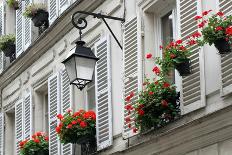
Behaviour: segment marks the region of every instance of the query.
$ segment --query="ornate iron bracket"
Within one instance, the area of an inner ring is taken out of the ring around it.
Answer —
[[[86,28],[87,26],[87,22],[85,18],[81,17],[77,17],[77,14],[83,14],[93,16],[95,18],[102,19],[105,24],[110,32],[121,49],[122,49],[122,46],[116,37],[112,30],[108,24],[105,19],[109,19],[121,21],[122,23],[126,21],[125,20],[124,18],[120,18],[111,16],[104,15],[100,13],[94,13],[82,11],[79,11],[75,12],[72,16],[72,23],[78,30],[79,28],[80,39],[81,41],[82,30]]]

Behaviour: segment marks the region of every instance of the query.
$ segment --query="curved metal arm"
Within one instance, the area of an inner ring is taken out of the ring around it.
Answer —
[[[87,27],[87,23],[86,19],[81,17],[76,19],[78,20],[75,23],[76,18],[75,17],[77,14],[81,14],[90,15],[94,17],[95,18],[102,19],[103,21],[106,25],[112,35],[121,49],[122,49],[122,47],[120,43],[116,37],[112,30],[106,21],[105,18],[108,19],[117,20],[123,22],[125,22],[125,19],[124,18],[120,18],[111,16],[103,15],[100,13],[96,14],[96,13],[87,12],[83,11],[79,11],[75,12],[72,16],[72,23],[78,30],[79,28],[80,40],[82,34],[81,30],[85,29]],[[80,26],[78,25],[83,24],[84,22],[84,26]]]

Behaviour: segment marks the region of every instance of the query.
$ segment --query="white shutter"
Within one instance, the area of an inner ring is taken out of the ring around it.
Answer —
[[[0,155],[4,155],[4,125],[5,127],[4,122],[4,113],[0,113]]]
[[[16,12],[16,57],[18,57],[23,51],[23,23],[22,8],[22,1],[20,0],[18,1],[19,7],[18,11],[17,9]]]
[[[58,121],[56,116],[60,113],[60,78],[59,74],[55,75],[54,75],[48,79],[48,91],[49,109],[49,147],[49,154],[52,155],[60,155],[60,142],[56,133],[55,129],[58,124]]]
[[[24,138],[23,135],[23,129],[24,131],[23,126],[23,101],[20,100],[16,105],[15,108],[15,136],[16,140],[15,138],[16,148],[15,146],[16,150],[16,155],[20,155],[20,149],[19,144],[23,139]]]
[[[112,110],[111,103],[112,105],[111,92],[111,60],[110,47],[110,43],[109,36],[108,36],[98,41],[95,45],[95,53],[99,60],[96,65],[95,74],[95,79],[96,87],[95,85],[96,101],[96,114],[97,116],[96,121],[96,125],[97,133],[96,131],[97,143],[97,150],[101,150],[107,147],[112,145],[113,141],[112,132]]]
[[[32,97],[30,92],[29,94],[27,94],[23,101],[24,103],[24,112],[23,110],[24,118],[24,139],[30,139],[32,135]]]
[[[58,0],[49,0],[48,11],[49,9],[49,21],[50,25],[53,23],[58,16],[58,12],[59,6],[58,8],[59,2]]]
[[[205,90],[204,79],[205,81],[204,74],[204,60],[203,53],[196,44],[195,46],[190,49],[192,53],[191,57],[190,55],[191,60],[191,64],[192,74],[188,76],[184,77],[182,77],[182,83],[181,100],[182,114],[185,114],[203,107],[206,105],[205,102]],[[186,40],[188,36],[192,35],[193,33],[198,31],[198,24],[196,20],[193,20],[195,16],[201,13],[200,6],[201,1],[197,0],[178,0],[178,8],[180,20],[180,32],[182,39]]]
[[[5,56],[3,52],[1,50],[0,53],[0,74],[4,71],[5,63]]]
[[[137,100],[138,99],[138,95],[137,94],[139,90],[139,75],[140,73],[138,72],[139,68],[138,57],[139,59],[138,46],[138,25],[137,16],[125,23],[124,38],[123,56],[124,76],[124,81],[123,96],[124,100],[131,92],[133,92],[137,95],[132,99],[133,102]],[[124,109],[124,118],[123,137],[125,139],[135,135],[132,130],[135,125],[132,121],[131,123],[131,128],[128,127],[129,123],[126,122],[125,119],[128,115],[128,111]],[[128,103],[124,101],[124,105],[125,107]]]
[[[28,48],[31,43],[31,19],[26,17],[23,17],[23,40],[24,38],[23,45],[23,49],[24,51]],[[24,0],[23,5],[23,10],[24,12],[25,8],[32,2],[29,0]]]
[[[5,18],[4,13],[4,8],[3,1],[0,5],[0,35],[3,35],[4,33],[4,23],[5,25],[4,20],[4,16]],[[0,53],[0,75],[3,71],[5,66],[4,67],[5,63],[5,56],[3,52],[1,50]]]
[[[224,96],[232,92],[232,53],[229,54],[221,55],[221,95]],[[221,11],[227,15],[232,15],[232,0],[219,0],[219,7],[220,11]]]
[[[59,14],[60,14],[67,9],[70,4],[69,0],[59,0]]]
[[[68,110],[66,109],[71,109],[72,105],[71,94],[71,87],[68,75],[66,71],[67,70],[63,70],[61,73],[61,113],[63,114]],[[62,155],[71,155],[72,153],[72,144],[70,143],[68,144],[62,144],[61,147],[61,151]]]

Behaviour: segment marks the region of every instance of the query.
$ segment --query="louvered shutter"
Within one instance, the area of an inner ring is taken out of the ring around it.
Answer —
[[[4,125],[5,127],[4,122],[4,113],[0,113],[0,155],[4,155]]]
[[[67,70],[63,70],[62,72],[61,70],[61,113],[64,114],[69,108],[70,110],[72,105],[71,94],[71,87],[68,75],[66,71]],[[68,144],[61,144],[61,149],[62,155],[71,155],[72,153],[72,144],[70,143]]]
[[[3,35],[4,33],[4,8],[3,1],[0,5],[0,35]],[[0,53],[0,75],[3,71],[5,66],[4,67],[5,63],[5,56],[3,52],[1,50]]]
[[[22,0],[19,0],[18,2],[19,8],[20,9],[16,10],[16,57],[18,57],[23,51],[23,23],[22,8]]]
[[[69,0],[59,0],[59,14],[60,14],[67,9],[69,5],[70,5]]]
[[[5,57],[3,52],[1,50],[0,53],[0,74],[4,71],[5,63]]]
[[[138,70],[139,66],[138,61],[138,26],[137,17],[136,17],[131,20],[125,23],[124,38],[123,56],[124,70],[124,81],[123,96],[124,100],[131,92],[134,92],[137,96],[133,97],[132,102],[129,103],[131,104],[138,99],[138,95],[137,95],[139,88],[139,74]],[[126,117],[128,117],[128,113],[124,108],[124,121],[123,134],[123,138],[128,138],[135,135],[135,133],[133,133],[132,129],[135,125],[132,121],[131,124],[131,128],[127,127],[130,125],[125,120]],[[128,103],[124,101],[124,102],[125,107]]]
[[[112,132],[112,110],[111,103],[112,105],[111,92],[111,60],[110,47],[110,43],[109,36],[108,36],[98,41],[95,45],[95,53],[99,60],[96,65],[95,74],[95,79],[96,87],[95,85],[96,101],[96,115],[97,113],[96,123],[97,135],[96,133],[97,141],[97,150],[101,150],[107,147],[112,145],[113,141]]]
[[[60,112],[60,78],[59,74],[55,75],[54,75],[48,79],[48,91],[49,109],[49,154],[52,155],[60,155],[60,142],[56,133],[55,129],[58,124],[58,121],[56,117]]]
[[[224,96],[232,92],[232,53],[224,55],[221,55],[221,95]],[[230,0],[219,0],[219,7],[220,11],[221,11],[227,15],[232,15],[232,1]]]
[[[58,16],[58,12],[59,6],[58,8],[59,1],[57,0],[49,0],[49,8],[48,6],[49,10],[48,8],[49,12],[49,23],[52,24]]]
[[[23,40],[24,38],[23,45],[23,49],[24,51],[28,48],[31,43],[31,19],[26,17],[23,17]],[[30,0],[24,0],[22,4],[23,4],[23,12],[25,9],[31,2]]]
[[[23,113],[24,115],[24,139],[30,139],[32,135],[32,98],[31,93],[30,93],[26,95],[23,101],[24,103],[24,109],[23,107],[24,111]]]
[[[188,76],[184,77],[182,77],[182,85],[181,98],[182,114],[185,114],[203,107],[205,106],[205,95],[204,76],[204,63],[203,52],[199,52],[201,51],[197,45],[195,45],[190,49],[192,53],[190,57],[191,61],[191,64],[192,74]],[[179,5],[178,8],[180,20],[180,33],[183,40],[186,40],[188,36],[192,35],[193,33],[198,31],[198,24],[196,20],[193,20],[195,16],[201,13],[200,6],[201,1],[197,0],[180,0],[178,1]]]
[[[19,143],[24,139],[23,134],[24,129],[23,128],[23,101],[20,100],[16,105],[15,108],[15,134],[16,140],[15,138],[16,142],[15,140],[16,144],[16,155],[20,155],[20,150]]]

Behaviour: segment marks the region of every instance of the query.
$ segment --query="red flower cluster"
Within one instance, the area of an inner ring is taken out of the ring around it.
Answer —
[[[157,75],[159,75],[161,71],[160,71],[159,67],[155,66],[152,71]]]
[[[32,135],[32,139],[31,140],[27,139],[20,142],[19,145],[20,149],[24,149],[24,147],[26,144],[31,145],[35,145],[31,143],[34,143],[39,144],[43,141],[46,141],[48,145],[48,143],[49,139],[44,132],[36,132],[36,133]]]
[[[146,56],[147,59],[150,59],[152,56],[151,52],[150,54],[149,52]]]
[[[232,36],[232,26],[230,26],[226,28],[226,32],[225,32],[227,36]]]

